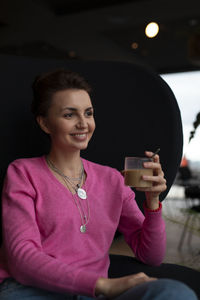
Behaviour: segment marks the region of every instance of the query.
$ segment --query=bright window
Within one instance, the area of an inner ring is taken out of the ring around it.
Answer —
[[[183,125],[184,143],[183,153],[191,162],[196,163],[200,166],[200,130],[199,126],[193,139],[188,143],[190,132],[193,128],[193,123],[195,119],[198,112],[200,112],[200,71],[193,71],[191,72],[187,72],[168,74],[162,74],[161,76],[168,84],[171,88],[177,100],[181,113],[182,121]]]

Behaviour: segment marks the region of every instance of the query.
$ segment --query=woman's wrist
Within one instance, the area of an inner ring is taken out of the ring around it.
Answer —
[[[151,197],[151,198],[146,195],[146,199],[145,204],[146,208],[150,210],[155,210],[159,209],[160,204],[159,197],[157,196],[154,198]]]
[[[96,296],[103,295],[105,294],[106,284],[106,278],[101,277],[99,278],[98,279],[96,283],[95,290],[95,294]]]
[[[144,204],[145,208],[150,211],[157,211],[161,209],[162,205],[160,201],[158,200],[155,202],[149,204],[147,201],[147,199]]]

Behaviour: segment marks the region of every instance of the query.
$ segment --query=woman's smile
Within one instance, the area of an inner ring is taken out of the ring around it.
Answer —
[[[78,141],[83,141],[87,140],[87,133],[75,133],[70,135]]]

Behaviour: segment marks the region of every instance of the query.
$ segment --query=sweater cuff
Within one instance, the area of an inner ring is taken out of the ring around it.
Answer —
[[[154,210],[147,208],[145,201],[144,204],[144,209],[148,211],[149,212],[157,212],[161,210],[162,208],[162,204],[159,200],[159,208],[158,208]]]

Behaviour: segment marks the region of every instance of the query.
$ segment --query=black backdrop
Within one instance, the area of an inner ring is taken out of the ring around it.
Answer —
[[[0,55],[0,101],[1,105],[0,114],[0,138],[1,142],[0,153],[0,159],[1,185],[8,163],[17,158],[36,156],[48,151],[48,139],[39,130],[35,124],[30,111],[32,96],[31,84],[35,76],[43,72],[61,68],[71,69],[80,73],[89,81],[93,88],[92,99],[95,109],[95,115],[97,128],[94,136],[91,141],[88,149],[82,152],[82,156],[90,160],[122,170],[125,156],[143,156],[145,149],[155,151],[160,146],[160,157],[168,184],[168,190],[161,195],[161,200],[164,199],[173,182],[182,157],[182,127],[180,113],[176,100],[171,90],[161,77],[151,70],[139,65],[119,62],[70,61],[39,59],[12,56]],[[144,195],[137,193],[138,204],[141,208]]]

